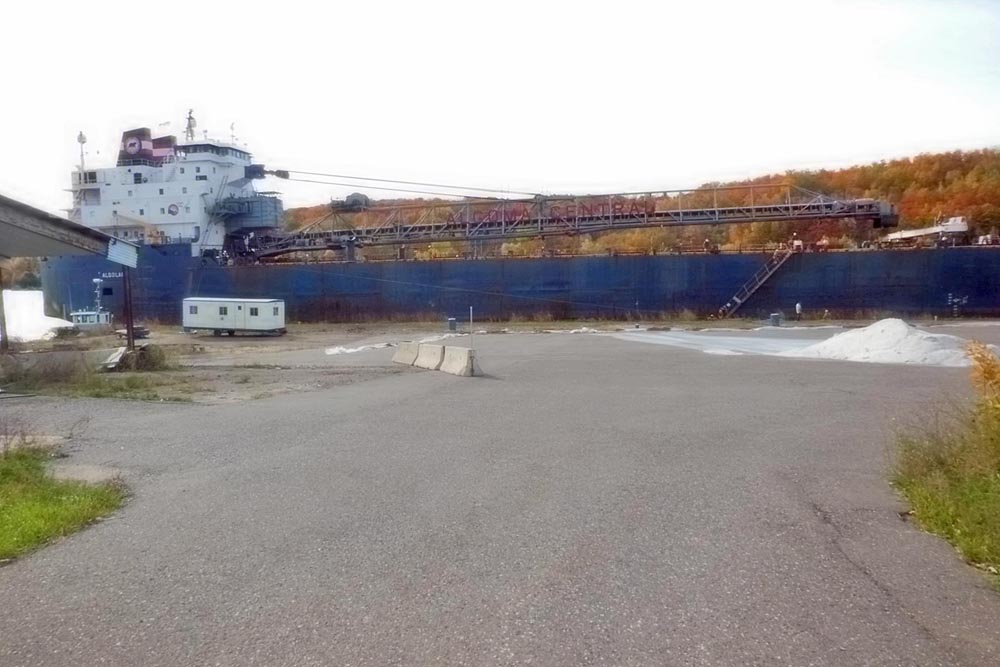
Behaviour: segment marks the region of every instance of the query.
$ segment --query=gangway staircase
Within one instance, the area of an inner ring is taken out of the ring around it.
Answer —
[[[764,284],[786,263],[793,253],[793,249],[779,249],[772,256],[763,267],[762,267],[741,287],[730,301],[719,310],[719,316],[725,318],[731,316]]]

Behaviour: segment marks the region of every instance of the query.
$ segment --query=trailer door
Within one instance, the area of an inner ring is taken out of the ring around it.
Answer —
[[[235,307],[234,322],[234,326],[231,328],[238,330],[245,330],[247,327],[247,313],[248,309],[246,303],[236,303],[232,305]]]
[[[219,303],[213,307],[216,311],[215,323],[213,324],[213,328],[225,330],[234,330],[238,328],[237,321],[236,304],[229,302]]]

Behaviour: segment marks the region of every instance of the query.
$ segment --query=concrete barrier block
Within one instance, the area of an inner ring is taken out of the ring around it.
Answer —
[[[445,346],[444,358],[439,369],[444,372],[459,376],[467,377],[475,375],[475,354],[473,349],[461,347]]]
[[[408,365],[413,365],[418,357],[419,349],[419,344],[415,342],[403,342],[398,344],[397,348],[392,359],[393,362]]]
[[[445,347],[443,345],[425,344],[420,344],[418,354],[413,366],[430,370],[438,370],[443,360]]]

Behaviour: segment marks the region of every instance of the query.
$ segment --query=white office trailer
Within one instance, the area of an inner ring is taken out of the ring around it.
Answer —
[[[185,331],[211,331],[217,336],[227,333],[232,336],[239,332],[273,333],[282,334],[286,332],[285,323],[285,302],[280,299],[191,297],[183,299],[183,326]]]

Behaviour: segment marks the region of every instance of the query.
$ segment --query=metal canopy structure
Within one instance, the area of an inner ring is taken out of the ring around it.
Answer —
[[[33,257],[97,254],[125,267],[126,285],[128,345],[130,349],[134,346],[128,280],[128,268],[137,267],[138,249],[136,245],[115,238],[7,197],[0,195],[0,258]],[[0,352],[6,352],[9,348],[2,293],[0,288]]]
[[[138,247],[131,243],[114,238],[103,233],[46,212],[0,194],[0,258],[53,256],[91,254],[100,255],[115,263],[134,268],[137,263]]]

